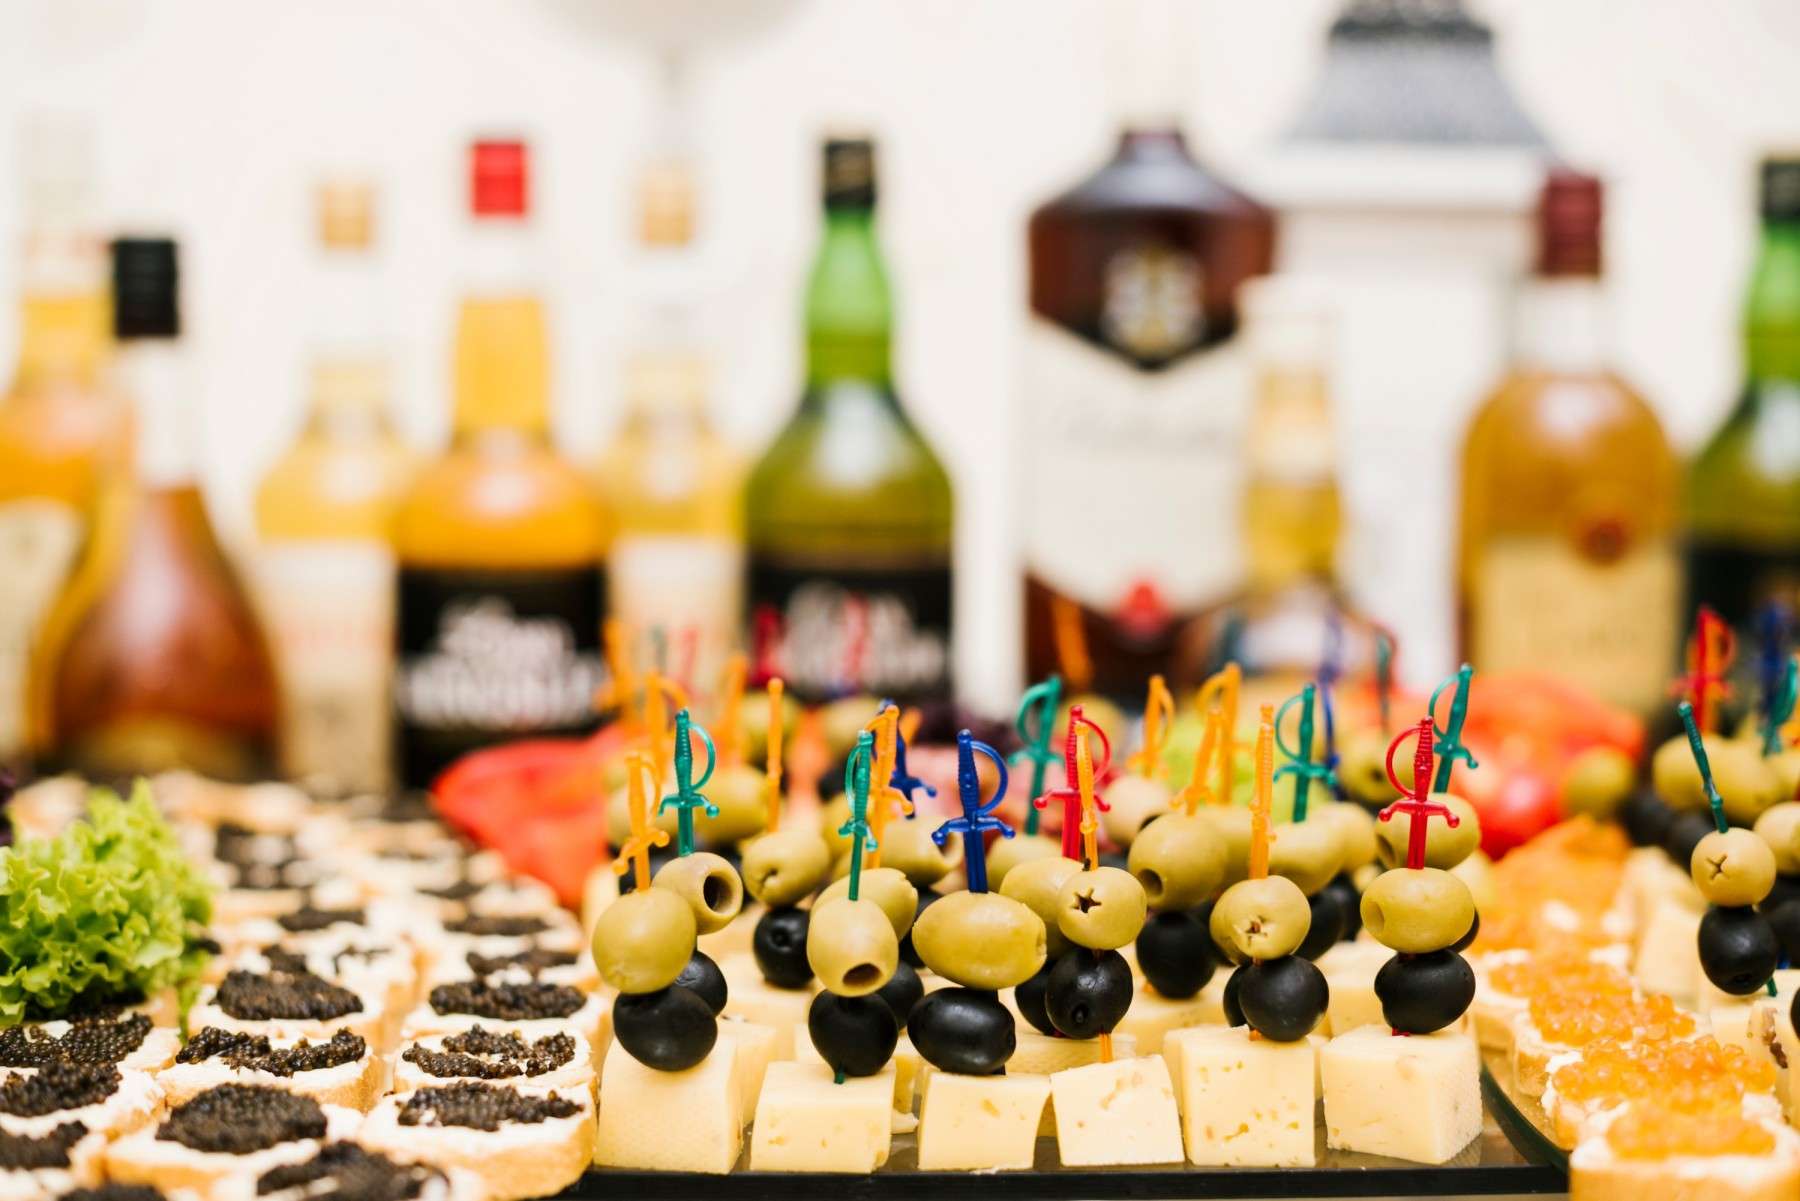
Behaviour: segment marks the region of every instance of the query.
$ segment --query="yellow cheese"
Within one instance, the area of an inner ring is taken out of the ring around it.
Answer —
[[[679,1072],[661,1072],[642,1065],[616,1044],[607,1055],[602,1069],[595,1163],[600,1166],[724,1174],[734,1169],[741,1151],[743,1120],[734,1070],[737,1042],[722,1037],[708,1058],[695,1067]]]
[[[1704,976],[1699,963],[1697,945],[1698,928],[1703,915],[1681,900],[1663,897],[1655,903],[1643,932],[1633,970],[1634,980],[1646,991],[1666,993],[1682,1004],[1692,1003]]]
[[[1168,1068],[1160,1054],[1068,1068],[1050,1075],[1051,1098],[1054,1106],[1058,1152],[1064,1166],[1098,1166],[1179,1163],[1183,1154],[1180,1120]]]
[[[698,949],[717,962],[734,955],[750,953],[756,924],[766,912],[766,908],[759,904],[748,902],[737,917],[720,930],[700,935],[697,941]],[[752,959],[752,971],[756,970]]]
[[[1098,1040],[1078,1040],[1044,1035],[1020,1021],[1015,1050],[1007,1062],[1007,1071],[1043,1075],[1048,1075],[1065,1069],[1100,1062],[1100,1048]],[[1114,1059],[1130,1059],[1136,1054],[1135,1038],[1131,1035],[1115,1034],[1112,1039]],[[1039,1136],[1055,1136],[1054,1099],[1040,1119]]]
[[[755,1111],[749,1168],[754,1171],[795,1171],[868,1173],[886,1161],[889,1155],[893,1065],[874,1075],[835,1083],[831,1069],[823,1063],[789,1061],[770,1064]]]
[[[816,991],[816,981],[801,989],[784,989],[773,986],[764,978],[751,953],[747,951],[729,955],[717,962],[727,982],[728,997],[723,1015],[770,1027],[776,1031],[775,1060],[794,1059],[797,1038],[803,1038],[811,1003]]]
[[[918,1136],[917,1163],[921,1170],[962,1170],[1025,1169],[1033,1166],[1039,1121],[1051,1087],[1047,1076],[1016,1074],[977,1077],[934,1071],[925,1080]]]
[[[1250,1036],[1248,1027],[1213,1027],[1178,1031],[1165,1042],[1165,1054],[1177,1085],[1186,1155],[1195,1164],[1240,1166],[1311,1166],[1315,1161],[1315,1044],[1311,1038],[1287,1044]]]
[[[894,1069],[892,1107],[897,1119],[902,1114],[910,1119],[917,1085],[923,1066],[922,1059],[906,1035],[901,1033],[889,1065]],[[794,1060],[804,1063],[824,1064],[824,1060],[811,1041],[809,1031],[803,1025],[797,1032]],[[916,1123],[910,1120],[896,1123],[895,1133],[909,1132]]]
[[[1362,1025],[1384,1024],[1380,1003],[1374,992],[1374,977],[1392,956],[1391,950],[1379,944],[1341,942],[1322,955],[1316,964],[1327,981],[1329,1001],[1323,1029],[1330,1034],[1341,1034]]]
[[[1753,1003],[1751,1021],[1753,1036],[1760,1046],[1761,1053],[1772,1059],[1785,1079],[1784,1095],[1789,1123],[1800,1124],[1800,1062],[1800,1038],[1797,1038],[1791,1015],[1791,1003],[1785,998],[1770,999],[1766,997]]]
[[[740,1112],[747,1119],[755,1111],[765,1074],[777,1049],[778,1032],[770,1027],[734,1019],[726,1019],[718,1023],[719,1040],[735,1043],[734,1066],[734,1087],[738,1095]]]
[[[590,938],[601,913],[619,896],[618,878],[610,862],[602,862],[590,871],[584,881],[580,910],[581,926]]]
[[[1482,1120],[1477,1043],[1470,1033],[1443,1031],[1428,1035],[1398,1036],[1379,1026],[1364,1026],[1328,1040],[1320,1056],[1328,1146],[1423,1163],[1444,1163],[1479,1135]]]
[[[1167,1034],[1173,1030],[1223,1022],[1223,978],[1227,973],[1217,972],[1206,988],[1191,998],[1173,999],[1163,996],[1146,984],[1136,989],[1128,1012],[1117,1028],[1117,1033],[1133,1035],[1139,1055],[1150,1055],[1159,1052]]]

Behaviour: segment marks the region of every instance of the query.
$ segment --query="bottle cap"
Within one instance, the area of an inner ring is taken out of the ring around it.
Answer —
[[[872,208],[876,199],[875,176],[875,149],[871,139],[865,137],[830,138],[823,145],[823,199],[825,207]]]
[[[1764,158],[1760,171],[1760,214],[1764,221],[1800,221],[1800,155]]]
[[[318,188],[316,195],[318,237],[321,246],[333,250],[367,250],[372,246],[374,238],[374,188],[368,181],[356,179],[326,179]]]
[[[114,335],[119,340],[137,338],[169,338],[179,335],[177,246],[173,239],[154,237],[126,237],[115,240],[111,245],[114,301]]]
[[[529,208],[529,171],[528,148],[521,139],[480,139],[471,144],[469,160],[471,213],[477,217],[525,217]]]
[[[1538,250],[1537,275],[1546,277],[1597,276],[1601,273],[1602,247],[1603,185],[1597,177],[1562,168],[1552,168],[1545,179],[1538,210]]]

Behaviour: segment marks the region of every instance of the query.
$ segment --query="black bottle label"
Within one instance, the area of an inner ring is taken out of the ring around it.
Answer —
[[[594,694],[605,682],[606,670],[600,650],[603,580],[597,565],[555,569],[481,570],[402,567],[398,575],[395,682],[396,764],[406,786],[424,787],[461,754],[495,743],[529,736],[582,734],[595,728]]]
[[[1800,549],[1790,548],[1771,550],[1730,543],[1690,540],[1687,549],[1688,602],[1684,630],[1691,630],[1694,611],[1701,603],[1709,606],[1737,630],[1741,638],[1753,637],[1756,614],[1768,602],[1780,602],[1792,610],[1800,605]]]
[[[915,565],[861,568],[838,565],[826,570],[755,550],[750,556],[748,591],[752,622],[751,641],[756,665],[762,674],[780,674],[796,699],[812,702],[858,692],[908,701],[948,698],[951,692],[952,576],[948,560]]]

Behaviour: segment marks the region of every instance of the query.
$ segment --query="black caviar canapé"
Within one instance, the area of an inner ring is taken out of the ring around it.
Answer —
[[[487,955],[472,951],[466,954],[465,960],[472,974],[478,977],[485,977],[504,970],[513,969],[523,970],[534,976],[546,969],[575,965],[579,955],[573,951],[563,951],[534,946],[513,954]]]
[[[551,1034],[528,1043],[519,1033],[489,1031],[478,1025],[467,1031],[443,1037],[438,1051],[414,1043],[401,1057],[434,1077],[496,1079],[538,1076],[559,1069],[572,1061],[577,1048],[575,1039],[567,1033]]]
[[[444,923],[444,929],[451,933],[473,936],[521,937],[544,933],[552,927],[543,918],[533,915],[469,915]]]
[[[119,1089],[122,1078],[118,1068],[109,1064],[80,1064],[61,1062],[48,1065],[30,1074],[12,1073],[0,1085],[0,1112],[21,1117],[37,1117],[102,1103]]]
[[[502,1123],[536,1124],[546,1120],[571,1117],[580,1112],[581,1106],[552,1092],[542,1096],[524,1094],[511,1087],[468,1081],[445,1086],[421,1088],[408,1095],[400,1108],[398,1120],[401,1125],[455,1126],[491,1132],[499,1129]]]
[[[42,1067],[52,1063],[117,1064],[141,1047],[152,1026],[150,1019],[144,1014],[129,1014],[121,1017],[85,1019],[73,1022],[61,1036],[51,1036],[40,1026],[20,1025],[0,1030],[0,1067]]]
[[[366,911],[360,907],[328,908],[307,904],[277,918],[277,923],[285,930],[291,933],[318,931],[338,924],[363,925],[366,921]]]
[[[178,1063],[197,1063],[216,1058],[235,1070],[254,1070],[285,1077],[301,1072],[320,1070],[360,1061],[368,1048],[363,1037],[340,1029],[326,1042],[314,1043],[302,1039],[292,1047],[274,1048],[266,1036],[226,1030],[209,1026],[194,1035],[176,1056]]]
[[[581,1009],[587,998],[580,991],[569,986],[537,981],[518,983],[490,983],[482,978],[439,985],[430,990],[429,1001],[434,1011],[440,1014],[467,1014],[499,1021],[519,1021],[567,1017]]]
[[[354,992],[312,974],[275,971],[264,976],[237,968],[228,973],[217,989],[215,999],[221,1010],[234,1019],[250,1021],[283,1020],[331,1020],[362,1011],[364,1006]]]
[[[157,1130],[156,1139],[176,1142],[195,1151],[242,1155],[296,1140],[324,1138],[327,1122],[321,1106],[311,1098],[271,1087],[223,1083],[205,1091],[172,1110]]]
[[[111,1182],[88,1188],[79,1188],[62,1194],[58,1201],[165,1201],[163,1194],[151,1185]]]
[[[0,1169],[21,1171],[70,1167],[70,1150],[89,1132],[84,1122],[64,1122],[42,1136],[18,1135],[0,1129]]]
[[[325,1145],[312,1159],[271,1169],[258,1178],[256,1190],[259,1196],[282,1198],[328,1198],[332,1201],[409,1201],[420,1196],[429,1182],[444,1179],[442,1171],[425,1164],[402,1164],[353,1143],[341,1142]]]

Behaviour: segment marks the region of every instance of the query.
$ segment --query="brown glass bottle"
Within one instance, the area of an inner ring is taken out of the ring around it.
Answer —
[[[1238,584],[1239,536],[1235,507],[1243,476],[1239,455],[1251,386],[1248,366],[1236,347],[1238,286],[1272,266],[1275,222],[1268,211],[1202,168],[1173,124],[1127,129],[1107,164],[1033,213],[1029,228],[1030,324],[1024,409],[1025,491],[1023,520],[1026,673],[1034,679],[1059,668],[1057,612],[1077,614],[1096,691],[1135,700],[1150,672],[1167,671],[1192,617]],[[1176,666],[1181,683],[1201,668]]]
[[[277,685],[269,649],[242,584],[213,534],[194,469],[190,411],[194,389],[179,336],[175,243],[164,239],[123,239],[113,245],[114,333],[119,342],[118,378],[135,411],[135,464],[105,482],[92,534],[79,565],[48,619],[32,668],[42,764],[104,780],[180,767],[227,779],[253,779],[272,771],[278,714]]]

